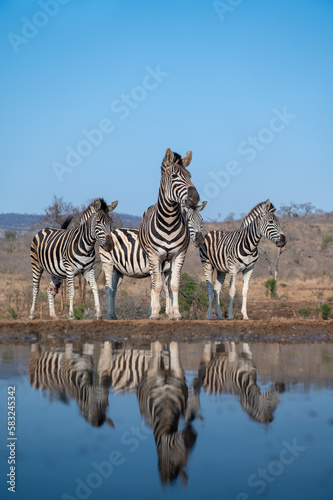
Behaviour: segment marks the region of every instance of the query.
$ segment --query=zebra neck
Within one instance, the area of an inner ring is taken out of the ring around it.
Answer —
[[[82,230],[82,236],[84,236],[85,245],[86,249],[90,248],[91,250],[94,246],[96,241],[96,237],[95,232],[92,231],[91,222],[89,218],[85,223],[78,227]]]
[[[261,235],[259,225],[259,221],[258,219],[254,219],[251,223],[244,228],[242,228],[247,237],[248,245],[249,249],[251,252],[255,251],[258,246],[261,239]]]
[[[176,223],[178,222],[180,217],[181,217],[181,213],[180,204],[176,202],[171,202],[170,200],[166,200],[165,197],[159,195],[156,214],[158,220],[163,221],[168,220],[169,223],[173,221]]]

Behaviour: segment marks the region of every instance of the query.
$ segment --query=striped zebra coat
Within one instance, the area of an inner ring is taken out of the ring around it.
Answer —
[[[259,256],[258,246],[262,237],[268,238],[279,247],[283,247],[287,242],[275,213],[275,209],[268,198],[267,202],[257,204],[244,218],[241,227],[234,231],[223,231],[213,230],[206,234],[203,245],[200,249],[200,257],[203,268],[208,289],[209,304],[208,319],[213,319],[212,310],[213,294],[215,299],[215,309],[218,319],[223,319],[220,308],[220,293],[226,274],[230,273],[230,281],[228,319],[233,319],[233,302],[236,291],[236,277],[240,270],[243,274],[243,298],[241,311],[244,319],[248,319],[247,310],[247,298],[249,283],[256,262]],[[213,275],[215,269],[218,273],[213,290]]]
[[[56,318],[54,307],[54,296],[57,291],[56,280],[60,281],[67,277],[69,293],[69,319],[74,319],[74,310],[73,305],[75,292],[74,283],[74,277],[81,273],[91,286],[94,296],[97,320],[101,315],[97,285],[95,277],[94,266],[96,256],[94,247],[97,240],[103,248],[110,249],[111,244],[110,235],[112,219],[107,213],[114,209],[118,202],[114,202],[108,207],[103,199],[95,199],[94,204],[95,214],[89,218],[81,225],[70,229],[46,228],[36,234],[31,245],[31,262],[33,278],[33,300],[29,319],[34,319],[35,308],[42,274],[46,270],[52,277],[52,282],[49,287],[48,294],[51,318]]]
[[[260,389],[256,382],[257,378],[257,371],[252,358],[252,353],[247,343],[242,343],[242,354],[237,353],[235,343],[231,341],[231,348],[226,344],[213,343],[209,342],[205,347],[202,360],[199,371],[199,384],[208,394],[231,394],[239,396],[241,405],[244,410],[254,421],[267,424],[272,421],[274,412],[280,400],[280,395],[285,389],[284,384],[279,382],[272,384],[268,391],[261,393]]]
[[[171,342],[167,352],[159,341],[152,343],[152,354],[148,370],[138,386],[137,395],[141,414],[153,429],[158,458],[158,465],[162,484],[166,484],[176,479],[180,475],[187,479],[185,468],[188,460],[188,456],[195,443],[197,435],[190,422],[196,416],[187,412],[188,402],[188,388],[186,384],[184,371],[180,364],[179,345],[175,342]],[[178,428],[180,417],[185,417],[187,421],[184,428],[179,432]]]
[[[169,261],[171,266],[170,288],[173,296],[171,317],[176,320],[181,319],[178,302],[178,294],[181,272],[190,238],[188,226],[181,210],[181,206],[194,207],[199,203],[199,195],[191,180],[190,174],[187,169],[192,157],[191,150],[182,158],[168,148],[161,166],[162,176],[159,191],[157,204],[146,210],[139,231],[139,241],[148,258],[152,281],[151,300],[151,319],[158,319],[160,310],[160,293],[163,287],[162,270],[165,261]]]
[[[95,427],[99,427],[105,423],[114,428],[112,420],[107,417],[106,413],[108,406],[108,388],[95,385],[93,374],[93,353],[94,347],[90,344],[84,344],[81,353],[73,353],[73,344],[66,344],[65,349],[49,350],[45,350],[38,344],[32,344],[29,362],[29,374],[30,382],[33,388],[49,392],[53,398],[54,397],[66,403],[71,399],[75,399],[81,413],[85,420]]]
[[[118,288],[122,281],[124,276],[140,279],[145,278],[150,276],[150,272],[149,263],[147,255],[141,247],[139,239],[139,230],[131,228],[122,228],[111,231],[112,248],[109,252],[101,247],[99,251],[100,258],[105,276],[107,297],[108,297],[108,319],[117,319],[115,308],[115,299]],[[185,216],[191,239],[196,247],[200,247],[203,243],[202,226],[202,217],[199,213],[206,207],[207,201],[205,201],[193,208],[183,207],[184,216]],[[166,296],[166,315],[171,314],[170,272],[171,268],[169,261],[165,261],[162,266],[162,272],[165,277],[164,289]],[[83,223],[94,214],[94,207],[92,204],[84,213],[81,218],[80,223]]]

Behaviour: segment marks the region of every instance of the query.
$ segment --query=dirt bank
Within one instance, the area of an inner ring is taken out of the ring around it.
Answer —
[[[243,321],[239,320],[227,321],[181,321],[175,322],[168,320],[153,321],[149,320],[122,320],[112,321],[76,320],[70,321],[66,320],[4,321],[0,321],[0,343],[27,343],[38,340],[56,339],[89,341],[96,340],[114,340],[149,341],[160,340],[166,342],[173,340],[180,341],[201,341],[209,339],[260,341],[298,342],[320,341],[327,342],[333,342],[333,320],[269,320]]]

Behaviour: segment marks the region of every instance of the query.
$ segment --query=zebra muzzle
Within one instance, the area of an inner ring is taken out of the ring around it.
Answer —
[[[283,235],[285,234],[281,234],[280,236],[280,240],[277,244],[277,246],[281,248],[285,246],[287,241],[286,240],[285,236]]]
[[[200,199],[199,195],[195,187],[194,186],[190,186],[188,189],[188,195],[186,201],[186,206],[192,208],[196,207]]]
[[[202,246],[204,242],[204,239],[202,233],[196,233],[195,238],[195,246],[198,248]]]
[[[105,238],[105,242],[103,246],[103,248],[104,250],[109,252],[113,250],[114,246],[113,240],[111,236],[112,235],[106,235]]]

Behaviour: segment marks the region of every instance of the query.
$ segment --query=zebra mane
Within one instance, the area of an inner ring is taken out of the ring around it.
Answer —
[[[257,217],[265,212],[265,207],[267,202],[262,202],[260,203],[259,203],[250,210],[247,215],[245,215],[242,221],[242,227],[246,226],[252,222]],[[275,212],[275,208],[274,206],[270,201],[270,205],[268,211],[269,212]]]
[[[182,160],[182,156],[175,152],[173,152],[174,156],[174,164],[176,164],[183,167]],[[162,162],[161,169],[161,170],[163,174],[165,167],[166,169],[166,163],[165,165],[164,158]]]
[[[95,199],[82,213],[81,217],[83,217],[87,214],[91,215],[91,212],[96,212],[94,205]],[[104,199],[105,198],[99,198],[101,205],[100,210],[102,210],[105,212],[107,212],[108,208],[108,206]]]

